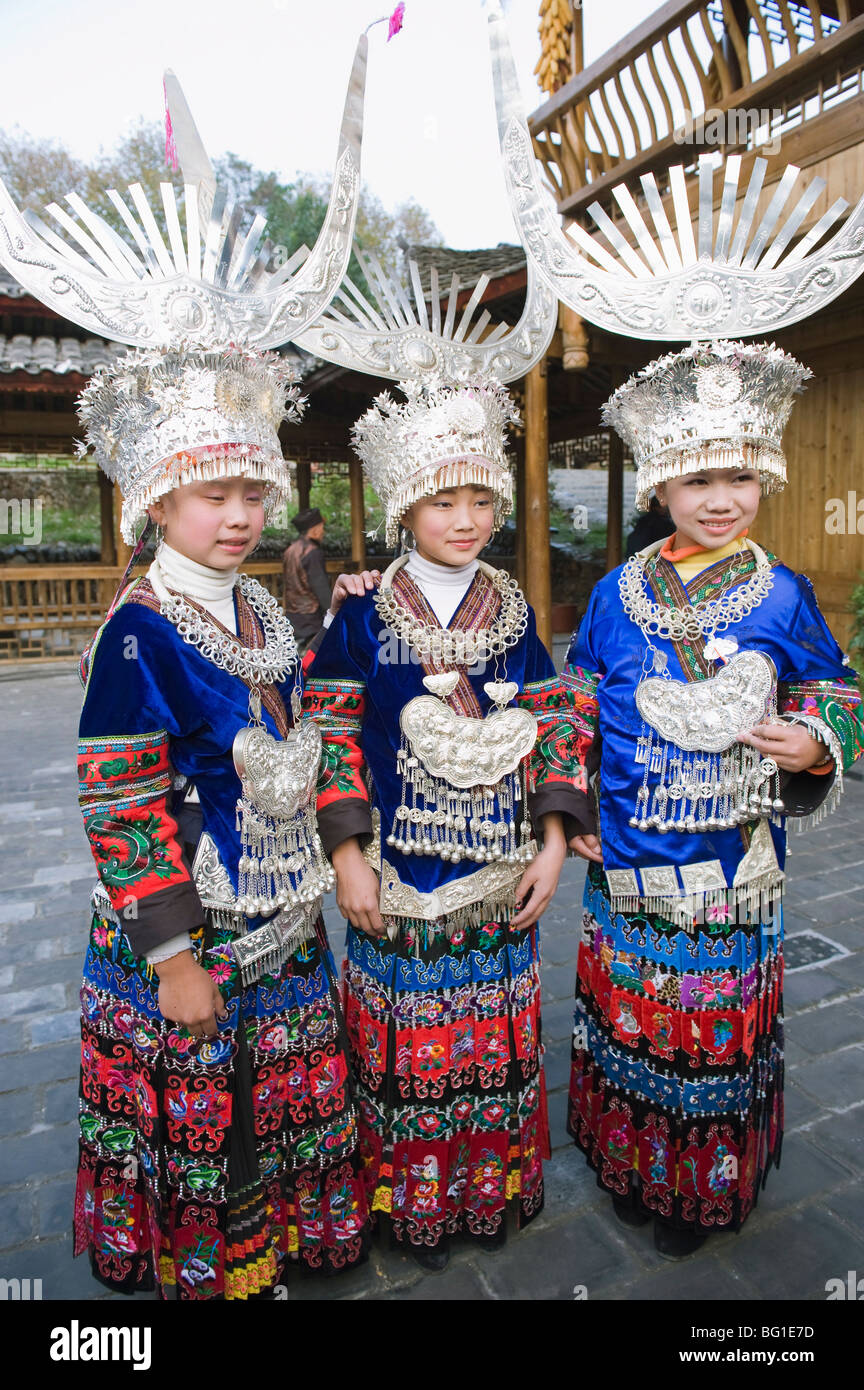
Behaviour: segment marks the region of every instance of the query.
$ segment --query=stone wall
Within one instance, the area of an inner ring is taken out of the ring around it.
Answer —
[[[98,483],[98,469],[94,466],[88,467],[71,465],[67,468],[31,469],[0,467],[0,499],[8,500],[41,498],[44,509],[51,506],[66,510],[87,511],[98,507],[99,500]]]

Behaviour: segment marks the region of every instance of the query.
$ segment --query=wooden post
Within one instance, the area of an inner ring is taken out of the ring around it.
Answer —
[[[539,637],[551,653],[552,645],[551,619],[551,563],[549,530],[547,362],[544,358],[532,368],[525,378],[525,482],[526,504],[523,524],[525,531],[525,552],[528,559],[525,590],[526,596],[534,609]]]
[[[359,458],[352,458],[349,463],[351,530],[351,554],[358,571],[362,571],[366,564],[365,529],[365,511],[362,466]]]
[[[297,461],[296,466],[297,495],[298,511],[303,511],[309,509],[310,503],[311,479],[311,464],[307,461]]]
[[[577,313],[562,303],[559,307],[559,322],[562,340],[562,366],[565,371],[576,371],[585,370],[589,364],[589,338],[583,320]]]
[[[607,525],[606,568],[607,572],[619,565],[623,557],[623,443],[615,430],[609,429],[609,455],[607,489]]]
[[[100,514],[100,536],[101,564],[114,566],[117,562],[115,546],[113,504],[113,484],[100,467],[98,471],[98,483]]]
[[[571,4],[571,10],[573,22],[573,27],[571,35],[571,76],[575,76],[581,73],[584,68],[583,27],[582,4],[575,5]]]
[[[517,452],[515,467],[515,495],[516,529],[515,541],[516,553],[516,580],[524,593],[527,584],[526,519],[525,459],[524,444]]]

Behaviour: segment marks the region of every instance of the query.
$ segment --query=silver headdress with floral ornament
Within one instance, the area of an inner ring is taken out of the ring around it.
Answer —
[[[290,498],[290,480],[277,432],[283,420],[299,420],[304,404],[294,380],[295,364],[275,353],[260,354],[236,346],[211,352],[182,348],[142,349],[110,368],[99,369],[79,398],[79,412],[87,442],[79,450],[92,454],[123,494],[122,532],[129,542],[149,505],[176,486],[228,476],[250,476],[270,485],[265,499],[268,512],[278,511]]]
[[[776,346],[721,340],[708,344],[695,344],[681,352],[657,359],[622,385],[603,407],[602,421],[613,426],[632,451],[637,470],[636,506],[647,510],[651,490],[662,481],[704,469],[746,467],[758,470],[764,493],[780,491],[786,482],[786,463],[780,440],[797,392],[812,373]]]
[[[106,192],[129,235],[124,238],[74,192],[65,197],[73,216],[53,202],[46,210],[65,235],[65,241],[33,212],[20,213],[0,181],[0,261],[31,293],[69,320],[136,349],[114,366],[98,372],[81,398],[86,446],[123,493],[122,534],[130,543],[149,503],[183,482],[242,474],[270,483],[268,507],[278,506],[290,493],[290,479],[277,434],[282,420],[298,420],[302,406],[290,362],[266,351],[296,338],[327,308],[343,277],[349,258],[358,201],[367,38],[358,42],[347,93],[329,205],[317,243],[280,265],[260,214],[243,230],[243,211],[218,184],[176,77],[166,73],[165,89],[169,120],[184,173],[183,226],[172,183],[160,184],[164,234],[140,184],[130,185],[128,201],[113,189]]]
[[[833,300],[864,271],[864,197],[829,240],[824,239],[849,208],[838,198],[795,245],[793,237],[827,185],[814,177],[783,222],[780,217],[801,171],[788,165],[760,219],[756,215],[768,162],[757,157],[736,218],[742,160],[737,154],[724,160],[719,211],[714,215],[714,159],[701,155],[695,236],[683,166],[670,168],[659,180],[671,197],[668,207],[653,172],[640,177],[643,212],[624,183],[611,190],[629,237],[596,201],[588,209],[600,236],[574,224],[565,230],[541,179],[524,113],[503,17],[492,3],[488,20],[501,152],[511,205],[530,263],[547,286],[582,318],[611,332],[645,340],[694,340],[694,346],[656,361],[619,388],[607,404],[604,417],[632,447],[637,463],[637,505],[645,508],[653,483],[685,472],[746,464],[758,468],[767,490],[782,489],[787,473],[780,440],[795,395],[811,373],[771,344],[724,341],[778,330],[813,314]]]
[[[351,369],[393,379],[407,398],[399,404],[385,391],[354,427],[354,443],[371,483],[387,509],[387,542],[396,541],[400,517],[413,502],[444,487],[473,483],[493,491],[497,527],[512,509],[513,483],[506,457],[506,425],[521,421],[504,383],[523,377],[546,352],[557,324],[557,299],[528,264],[525,305],[515,326],[502,321],[490,327],[492,315],[480,305],[491,278],[485,272],[477,279],[461,311],[456,312],[462,286],[455,271],[447,288],[444,313],[437,267],[430,266],[428,293],[424,288],[416,261],[408,259],[408,285],[355,245],[355,254],[368,284],[365,294],[348,276],[324,316],[296,339],[298,345],[318,356]]]
[[[386,539],[389,544],[397,540],[400,519],[417,500],[444,488],[470,484],[487,488],[493,493],[495,524],[499,527],[512,508],[512,477],[505,454],[506,425],[520,421],[512,401],[501,382],[490,376],[459,382],[437,379],[399,383],[407,399],[398,403],[385,391],[355,424],[352,440],[368,478],[386,509]]]

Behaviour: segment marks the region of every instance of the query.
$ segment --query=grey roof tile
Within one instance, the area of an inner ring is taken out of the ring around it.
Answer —
[[[48,372],[56,375],[77,374],[89,377],[99,365],[113,363],[127,350],[123,347],[97,338],[78,339],[67,337],[56,339],[46,336],[33,337],[23,334],[17,334],[7,338],[0,334],[0,373],[24,371],[32,375]]]
[[[527,261],[522,246],[502,243],[493,248],[477,250],[454,250],[446,247],[410,246],[406,253],[406,260],[415,260],[424,290],[429,293],[431,268],[437,268],[441,292],[446,291],[454,271],[458,276],[461,288],[471,288],[485,272],[491,279],[524,270]]]
[[[21,298],[27,295],[28,291],[4,268],[0,266],[0,297],[13,298]]]

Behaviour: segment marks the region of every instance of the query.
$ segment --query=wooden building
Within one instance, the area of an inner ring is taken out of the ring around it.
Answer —
[[[769,161],[756,217],[762,216],[788,163],[802,169],[798,190],[821,176],[827,184],[796,231],[803,238],[838,196],[854,206],[864,194],[864,0],[670,0],[589,67],[581,70],[580,10],[570,8],[570,77],[529,120],[535,151],[544,165],[565,225],[575,222],[591,228],[588,206],[596,201],[633,243],[610,192],[624,180],[639,204],[639,176],[652,171],[659,179],[671,164],[684,164],[692,210],[698,199],[697,157],[707,150],[742,155],[741,190],[758,155]],[[796,404],[785,437],[790,482],[783,495],[765,501],[758,522],[758,538],[812,578],[828,621],[842,642],[850,635],[849,593],[864,569],[864,504],[859,534],[857,504],[864,501],[864,276],[824,310],[775,336],[777,343],[811,368],[816,375]],[[603,332],[583,326],[588,362],[610,373],[610,385],[657,356],[662,346]],[[574,409],[564,433],[590,428],[596,393],[582,386],[577,371],[567,393]],[[617,531],[614,445],[610,486],[610,537]],[[842,502],[846,525],[842,532],[830,528]],[[571,334],[580,332],[576,315],[570,315]],[[555,366],[547,377],[554,400]],[[690,115],[681,123],[682,106]]]
[[[31,298],[6,275],[0,283],[0,452],[73,456],[79,430],[74,399],[95,367],[120,355],[125,349],[90,337]],[[119,534],[119,495],[100,471],[101,559],[99,565],[0,565],[0,660],[40,659],[75,654],[98,623],[116,589],[130,554]],[[308,506],[314,466],[338,466],[351,480],[351,554],[327,561],[330,572],[384,562],[388,556],[366,554],[362,470],[350,444],[351,427],[376,394],[393,383],[301,355],[298,361],[309,406],[300,425],[284,425],[280,435],[286,458],[296,465],[298,509]],[[521,527],[516,570],[537,608],[542,631],[551,640],[548,552],[547,437],[545,407],[538,434],[536,424],[540,370],[534,370],[532,382],[514,384],[517,395],[523,387],[529,418],[533,407],[536,427],[514,440],[517,474],[517,504],[535,536],[530,567],[526,564],[525,527]],[[504,244],[484,251],[452,251],[445,248],[411,248],[428,295],[433,264],[445,286],[455,271],[461,281],[456,310],[462,310],[483,273],[490,277],[480,302],[496,320],[516,324],[523,308],[526,279],[525,255],[521,247]],[[279,596],[283,576],[278,561],[253,561],[245,566]],[[592,410],[584,418],[593,420],[608,389],[607,374],[595,366],[588,375],[596,387]],[[570,411],[565,399],[561,416],[569,421]]]
[[[837,196],[854,205],[864,193],[864,0],[670,0],[587,69],[582,66],[581,9],[558,0],[553,27],[544,20],[543,41],[556,56],[542,68],[551,96],[529,119],[530,131],[565,222],[588,225],[588,208],[595,201],[616,221],[612,187],[625,180],[638,201],[639,175],[684,164],[692,209],[698,201],[697,158],[705,149],[742,154],[742,189],[757,155],[769,160],[758,212],[771,200],[787,163],[800,166],[805,186],[819,175],[827,184],[795,234],[804,237]],[[864,568],[864,484],[860,463],[864,432],[864,276],[833,304],[777,336],[777,341],[816,373],[794,410],[786,435],[790,482],[784,494],[764,502],[758,537],[813,579],[827,618],[842,641],[850,636],[849,593]],[[619,440],[599,427],[599,408],[617,384],[663,350],[661,346],[597,330],[564,308],[548,354],[514,390],[524,404],[525,434],[516,440],[518,536],[517,574],[535,608],[541,637],[551,639],[548,460],[557,445],[591,438],[608,467],[608,567],[621,559],[623,456]],[[0,450],[71,452],[77,429],[73,399],[96,363],[121,351],[65,323],[0,274]],[[82,632],[93,629],[116,587],[127,553],[119,540],[110,485],[102,481],[102,565],[0,569],[0,659],[77,650]],[[338,464],[352,479],[352,565],[362,565],[366,557],[361,473],[349,445],[350,426],[386,382],[317,361],[307,362],[303,382],[310,406],[302,425],[284,428],[285,456],[297,462],[298,505],[307,504],[313,464]],[[444,284],[454,268],[461,278],[461,309],[483,271],[492,276],[481,301],[495,317],[516,323],[523,304],[526,274],[522,248],[501,246],[477,253],[414,248],[428,292],[428,269],[434,257]],[[282,575],[277,564],[254,561],[250,567],[279,593]]]

